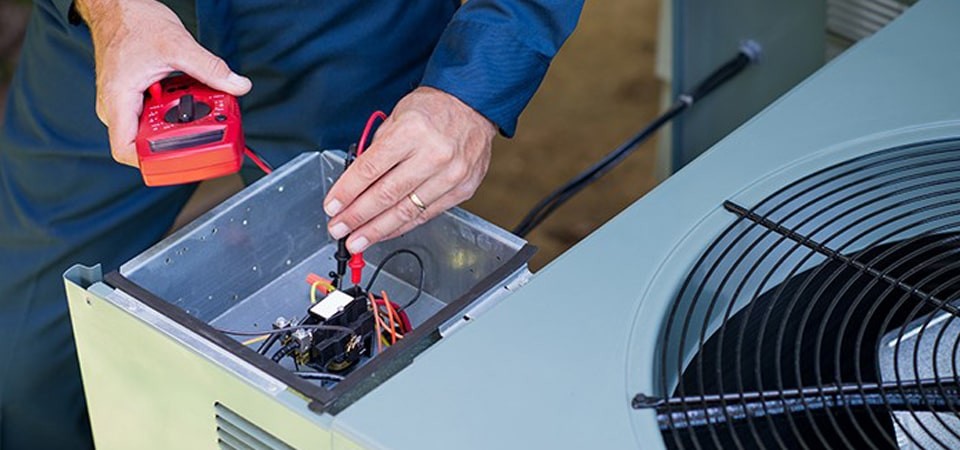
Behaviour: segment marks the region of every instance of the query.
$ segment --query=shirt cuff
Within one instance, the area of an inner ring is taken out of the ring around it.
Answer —
[[[427,65],[421,85],[436,88],[453,95],[497,125],[504,136],[512,137],[516,131],[517,119],[541,84],[549,66],[550,58],[517,39],[515,30],[503,25],[453,20],[445,30]]]

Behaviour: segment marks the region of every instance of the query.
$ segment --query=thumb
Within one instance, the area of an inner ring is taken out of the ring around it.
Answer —
[[[191,76],[200,82],[212,88],[237,96],[245,95],[252,87],[251,81],[247,78],[234,73],[222,59],[211,53],[194,41],[193,45],[188,46],[176,57],[171,66]]]

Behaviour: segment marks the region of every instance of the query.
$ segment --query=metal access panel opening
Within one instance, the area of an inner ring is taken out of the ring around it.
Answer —
[[[455,209],[398,238],[374,246],[365,252],[366,265],[361,283],[365,285],[386,255],[401,248],[415,251],[423,261],[423,294],[406,309],[413,329],[393,345],[359,363],[339,381],[308,380],[296,374],[293,361],[277,363],[243,342],[251,337],[228,335],[221,330],[242,331],[254,334],[271,331],[276,317],[303,318],[309,313],[311,284],[304,282],[310,272],[324,276],[336,267],[334,256],[337,244],[326,232],[328,219],[321,206],[328,189],[343,171],[343,152],[305,153],[249,187],[106,276],[105,282],[269,375],[310,400],[310,409],[335,414],[412,362],[414,357],[509,292],[505,287],[522,282],[530,275],[525,264],[536,250],[521,239],[463,210]],[[421,268],[411,258],[397,257],[383,267],[372,290],[387,290],[395,301],[406,304],[416,293]],[[223,358],[216,352],[210,352],[209,359]]]

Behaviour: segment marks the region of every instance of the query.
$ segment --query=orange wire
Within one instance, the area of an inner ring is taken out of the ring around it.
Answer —
[[[381,330],[380,325],[378,308],[375,301],[373,295],[368,293],[375,320],[375,333],[374,340],[376,341],[377,355],[382,351],[381,338]]]
[[[393,304],[390,300],[385,291],[381,291],[385,301],[385,304],[388,308],[388,313],[392,315],[395,319],[398,326],[402,329],[403,328],[401,325],[402,323],[399,312],[394,308]],[[396,333],[397,339],[403,339],[403,333]]]
[[[391,345],[396,344],[397,337],[396,328],[396,323],[394,320],[394,312],[385,291],[381,291],[381,295],[382,295],[385,301],[384,303],[387,310],[387,313],[390,323]]]

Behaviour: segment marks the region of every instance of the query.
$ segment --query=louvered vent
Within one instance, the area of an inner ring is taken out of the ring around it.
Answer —
[[[827,29],[830,45],[829,53],[833,56],[858,41],[870,36],[898,16],[917,1],[915,0],[827,0]]]
[[[220,403],[216,403],[215,407],[218,439],[219,448],[227,450],[293,450],[293,448]]]

